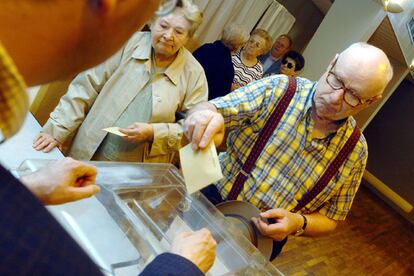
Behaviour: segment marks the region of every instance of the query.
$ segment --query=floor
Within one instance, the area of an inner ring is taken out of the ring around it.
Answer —
[[[294,237],[290,238],[282,253],[273,263],[284,275],[377,275],[414,275],[414,226],[403,218],[365,187],[361,186],[355,200],[351,211],[346,220],[339,225],[335,232],[329,236],[315,239],[300,237]]]

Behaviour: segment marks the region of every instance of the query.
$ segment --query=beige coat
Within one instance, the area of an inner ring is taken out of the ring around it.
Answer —
[[[83,160],[90,160],[107,133],[102,129],[113,125],[128,105],[141,90],[149,79],[151,67],[151,38],[150,33],[141,32],[135,34],[124,48],[104,63],[77,76],[70,85],[68,91],[62,98],[43,128],[43,132],[49,133],[60,142],[64,142],[73,132],[77,131],[69,150],[69,155],[76,159]],[[154,128],[154,140],[146,149],[144,155],[144,162],[169,162],[174,152],[180,148],[183,134],[182,121],[175,123],[175,112],[180,111],[186,111],[198,103],[207,100],[208,91],[206,78],[203,69],[188,50],[181,48],[173,63],[168,67],[162,80],[153,84],[153,98],[152,115],[149,122]]]

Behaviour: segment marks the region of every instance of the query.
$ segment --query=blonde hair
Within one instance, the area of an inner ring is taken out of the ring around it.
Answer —
[[[239,48],[246,43],[249,37],[248,32],[239,25],[237,24],[232,23],[224,28],[222,35],[222,41],[225,46],[232,51]]]
[[[271,37],[268,33],[268,32],[263,29],[256,29],[252,31],[250,36],[256,35],[264,39],[265,41],[264,50],[263,48],[262,54],[266,53],[266,52],[270,51],[273,42]]]

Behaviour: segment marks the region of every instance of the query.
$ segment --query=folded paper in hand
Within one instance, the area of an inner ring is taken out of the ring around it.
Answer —
[[[110,127],[102,129],[103,130],[116,135],[124,137],[127,136],[127,135],[119,131],[119,127]]]
[[[190,144],[180,149],[180,155],[181,165],[188,193],[190,194],[203,188],[214,182],[220,180],[223,176],[219,162],[216,149],[213,142],[208,147],[202,150],[193,151]]]

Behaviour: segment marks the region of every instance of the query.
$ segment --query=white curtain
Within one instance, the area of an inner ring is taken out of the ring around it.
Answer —
[[[203,22],[195,34],[193,38],[186,46],[191,52],[204,43],[208,43],[220,39],[222,31],[226,25],[231,22],[235,22],[245,27],[249,33],[255,25],[260,17],[272,1],[273,0],[194,0],[194,3],[197,4],[200,9],[203,13]]]
[[[257,28],[261,28],[266,30],[270,34],[273,39],[275,39],[282,34],[287,34],[295,22],[295,17],[287,11],[287,9],[276,1],[271,1],[273,2],[267,10],[257,26]]]

